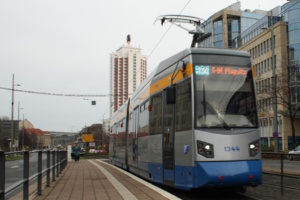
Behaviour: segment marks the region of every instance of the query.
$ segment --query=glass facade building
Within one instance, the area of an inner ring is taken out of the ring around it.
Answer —
[[[264,11],[256,11],[250,12],[249,10],[241,11],[240,8],[240,1],[228,7],[213,15],[201,24],[203,30],[205,34],[211,33],[211,36],[207,37],[199,42],[198,45],[200,47],[206,47],[229,48],[235,48],[234,44],[234,39],[238,37],[241,33],[257,22],[259,20],[265,16]]]
[[[293,88],[290,90],[294,91],[294,95],[292,95],[292,105],[295,110],[298,106],[299,108],[300,100],[300,5],[299,1],[293,1],[288,3],[287,3],[282,6],[283,20],[287,22],[288,40],[288,57],[289,55],[288,63],[290,71],[290,86]]]
[[[214,47],[223,47],[223,33],[222,18],[221,20],[216,21],[215,20],[213,24],[214,24],[213,34],[214,40]]]
[[[259,120],[261,131],[261,139],[262,143],[269,147],[272,142],[272,133],[274,129],[273,124],[274,113],[272,105],[272,96],[268,96],[273,86],[272,80],[275,72],[277,79],[276,83],[277,97],[277,109],[281,112],[277,112],[277,121],[279,137],[279,142],[278,149],[285,151],[292,149],[292,134],[289,116],[281,113],[288,113],[287,107],[281,103],[283,101],[280,96],[282,89],[286,84],[287,78],[292,106],[292,111],[296,111],[300,105],[300,1],[293,0],[281,6],[276,7],[269,11],[260,19],[255,23],[247,22],[252,25],[246,29],[242,28],[240,35],[234,38],[232,46],[241,50],[248,50],[252,58],[252,62],[256,76],[256,83],[257,99],[259,114]],[[299,140],[299,121],[300,111],[298,111],[294,123],[296,134],[296,140]],[[282,76],[288,76],[286,79]],[[240,23],[243,27],[243,22]]]

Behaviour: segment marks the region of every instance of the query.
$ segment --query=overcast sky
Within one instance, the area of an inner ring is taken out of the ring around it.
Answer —
[[[85,95],[95,94],[100,95],[109,95],[109,55],[126,43],[126,37],[129,33],[132,37],[131,45],[141,48],[143,54],[148,56],[148,75],[158,65],[160,61],[190,46],[192,37],[185,31],[175,26],[171,28],[161,42],[159,42],[171,24],[166,23],[161,27],[160,22],[154,23],[155,19],[160,15],[169,14],[179,14],[193,16],[206,19],[218,11],[238,1],[236,0],[85,0],[1,0],[0,5],[0,88],[12,88],[12,74],[15,74],[15,85],[20,84],[15,89],[45,93]],[[45,131],[79,131],[85,126],[89,126],[95,123],[102,123],[102,118],[109,118],[109,97],[86,98],[53,96],[20,92],[16,91],[14,99],[14,119],[18,119],[18,113],[21,119],[25,116],[35,127]],[[269,10],[288,1],[284,0],[241,0],[242,10],[247,9],[253,10],[258,9]],[[11,90],[0,89],[0,117],[6,117],[11,118],[11,110],[12,94]],[[97,104],[92,107],[91,100],[96,100]],[[20,113],[18,109],[18,101],[20,105]]]

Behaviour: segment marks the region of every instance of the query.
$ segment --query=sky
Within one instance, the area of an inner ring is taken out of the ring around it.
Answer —
[[[18,90],[54,94],[69,94],[73,96],[63,96],[47,95],[16,91],[14,93],[14,119],[28,119],[34,127],[46,131],[77,132],[86,126],[98,123],[102,123],[103,119],[109,117],[109,80],[110,54],[126,44],[126,37],[129,33],[132,37],[131,45],[142,49],[142,54],[148,56],[148,74],[150,74],[161,61],[190,46],[193,36],[176,26],[166,23],[162,27],[159,21],[154,23],[158,15],[177,14],[192,16],[207,19],[213,14],[238,1],[236,0],[109,0],[11,0],[0,2],[0,118],[7,117],[11,120],[12,106],[12,91],[2,88],[12,88],[13,83],[12,78],[14,73],[14,88]],[[240,0],[242,10],[248,9],[252,11],[256,9],[268,10],[288,2],[284,0]],[[81,97],[77,95],[103,95],[103,97]],[[91,105],[91,101],[96,101],[96,105]]]

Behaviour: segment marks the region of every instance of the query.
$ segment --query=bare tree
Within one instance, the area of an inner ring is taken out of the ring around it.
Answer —
[[[25,128],[24,133],[24,147],[22,147],[28,150],[30,149],[32,150],[36,149],[38,146],[38,139],[36,135],[32,133],[28,132]],[[22,144],[23,142],[23,133],[21,134],[19,132],[19,136],[21,135],[22,137],[18,137],[20,138]]]
[[[288,64],[288,59],[286,58],[280,61],[281,67],[276,69],[276,88],[273,87],[273,78],[262,75],[262,72],[258,71],[258,75],[256,79],[256,83],[258,95],[258,108],[259,112],[269,115],[269,111],[273,108],[274,103],[277,103],[278,108],[278,113],[289,118],[291,123],[292,137],[292,144],[294,149],[296,147],[295,126],[295,120],[300,110],[300,104],[295,102],[300,101],[300,75],[299,68],[299,64]],[[274,89],[276,90],[277,102],[272,101],[274,93]],[[271,68],[272,71],[272,65]]]
[[[283,115],[289,117],[291,123],[292,137],[292,143],[294,149],[296,147],[295,126],[295,120],[297,116],[297,114],[300,110],[300,106],[299,103],[297,103],[296,99],[300,97],[299,91],[300,87],[297,83],[300,79],[299,72],[297,72],[297,65],[291,65],[287,67],[286,66],[286,70],[282,70],[282,72],[278,74],[277,90],[278,104],[285,108],[284,110],[279,110],[278,112]]]

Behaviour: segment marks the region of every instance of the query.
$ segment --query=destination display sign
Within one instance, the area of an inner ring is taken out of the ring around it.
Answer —
[[[246,76],[247,74],[247,70],[246,70],[241,67],[220,66],[211,66],[199,65],[195,65],[195,74],[201,76],[219,75],[223,75],[240,76]]]

